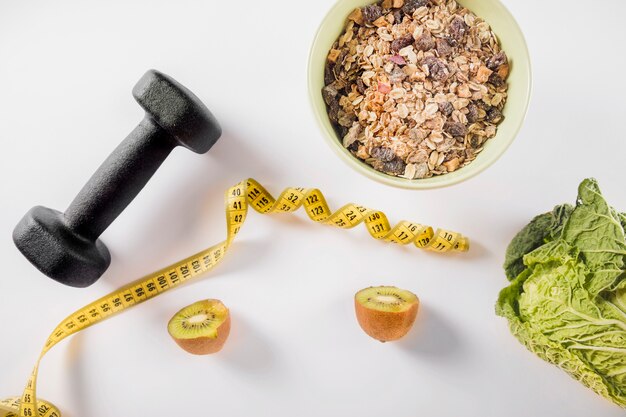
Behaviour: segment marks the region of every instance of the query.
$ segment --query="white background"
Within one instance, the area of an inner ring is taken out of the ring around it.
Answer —
[[[60,406],[66,417],[204,415],[229,416],[493,416],[612,417],[624,412],[530,353],[509,334],[506,321],[494,315],[494,301],[506,281],[500,267],[507,242],[532,217],[558,203],[574,201],[578,182],[587,176],[596,176],[611,204],[625,211],[624,175],[626,95],[624,45],[625,1],[505,1],[525,32],[532,57],[535,90],[526,122],[516,141],[499,162],[475,179],[448,189],[416,192],[395,189],[372,182],[349,169],[325,144],[309,109],[305,80],[307,53],[317,26],[334,1],[104,1],[0,1],[0,199],[0,397],[20,394],[46,335],[65,315],[119,286],[221,240],[224,235],[222,191],[250,175],[276,193],[286,186],[317,186],[325,192],[333,208],[350,201],[386,211],[392,220],[407,219],[461,231],[474,239],[471,253],[460,256],[440,256],[373,241],[362,227],[348,232],[311,223],[303,213],[263,217],[253,212],[224,263],[210,275],[83,332],[54,348],[41,365],[39,394]],[[146,69],[154,67],[171,74],[202,98],[223,124],[224,135],[208,154],[200,156],[178,148],[135,201],[102,236],[114,258],[106,275],[88,290],[65,287],[41,275],[15,249],[10,237],[15,223],[35,203],[64,210],[94,170],[143,116],[129,91]],[[422,299],[422,309],[412,332],[401,342],[382,344],[367,337],[356,324],[351,297],[359,288],[386,283],[413,290]],[[202,298],[220,298],[234,315],[231,337],[219,355],[199,357],[187,355],[169,339],[165,323],[176,310]]]

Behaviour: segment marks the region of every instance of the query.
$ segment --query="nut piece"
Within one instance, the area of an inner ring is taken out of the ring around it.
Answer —
[[[490,75],[494,72],[485,66],[481,66],[478,70],[477,74],[476,75],[475,80],[480,83],[486,83],[489,79]]]
[[[363,25],[364,24],[364,20],[362,10],[361,8],[357,8],[353,10],[353,11],[348,17],[348,19],[353,21],[357,24],[359,25]]]

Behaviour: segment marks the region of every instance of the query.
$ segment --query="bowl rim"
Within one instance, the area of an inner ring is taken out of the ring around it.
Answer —
[[[321,97],[321,92],[316,91],[314,86],[313,63],[316,47],[320,40],[325,23],[334,15],[341,4],[349,0],[336,0],[320,22],[310,47],[307,64],[307,86],[310,106],[315,116],[316,121],[326,142],[336,155],[352,168],[367,177],[381,183],[395,187],[407,189],[432,189],[448,187],[471,179],[493,165],[505,152],[511,145],[519,133],[526,119],[532,95],[533,82],[530,55],[526,39],[517,21],[505,5],[499,0],[491,0],[499,5],[502,13],[506,14],[512,23],[512,29],[519,35],[523,47],[519,54],[524,58],[514,64],[518,67],[521,63],[521,70],[527,74],[526,84],[521,91],[525,98],[518,122],[512,129],[509,139],[485,162],[477,168],[463,171],[446,181],[446,174],[425,179],[409,179],[392,176],[376,170],[355,157],[345,149],[336,133],[330,136],[324,127],[328,115],[326,111],[321,114],[316,105],[317,100]],[[437,182],[427,181],[433,178],[438,178]]]

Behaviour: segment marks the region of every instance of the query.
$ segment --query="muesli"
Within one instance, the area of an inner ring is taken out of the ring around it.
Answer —
[[[381,172],[410,179],[425,178],[455,171],[471,162],[482,149],[485,142],[495,136],[497,124],[503,119],[502,111],[507,97],[508,58],[500,48],[496,36],[486,22],[453,0],[386,0],[355,9],[348,18],[346,27],[329,52],[325,70],[325,86],[322,92],[332,122],[347,149],[357,157]]]

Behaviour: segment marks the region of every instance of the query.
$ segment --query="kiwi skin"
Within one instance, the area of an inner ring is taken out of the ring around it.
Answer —
[[[419,299],[412,303],[408,309],[399,312],[378,310],[364,306],[355,297],[354,303],[357,319],[360,326],[364,332],[373,338],[382,342],[394,341],[399,339],[406,335],[412,327],[415,321],[419,307]]]
[[[181,348],[189,353],[196,355],[205,355],[219,352],[223,347],[230,333],[231,322],[230,313],[222,324],[221,324],[217,330],[217,338],[201,337],[190,339],[181,339],[171,336],[174,340]]]

